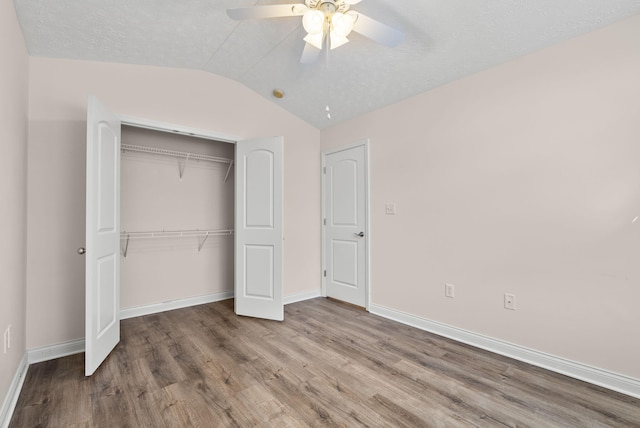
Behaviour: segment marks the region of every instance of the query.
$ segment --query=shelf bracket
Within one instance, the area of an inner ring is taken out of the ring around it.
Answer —
[[[127,234],[127,237],[124,250],[123,255],[126,260],[127,257],[128,249],[130,238],[130,234]]]
[[[183,162],[181,163],[178,159],[179,175],[180,180],[182,180],[187,163],[190,157],[190,153],[187,153],[185,158]]]
[[[198,252],[200,252],[206,241],[209,235],[209,232],[207,232],[204,236],[201,242],[199,243]]]
[[[233,161],[231,161],[229,163],[229,167],[228,167],[224,180],[225,184],[226,183],[231,169],[233,165]]]

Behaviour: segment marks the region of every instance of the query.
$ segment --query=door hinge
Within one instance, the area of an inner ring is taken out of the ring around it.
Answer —
[[[324,277],[328,276],[327,275],[327,271],[325,269],[324,271]]]
[[[326,223],[326,218],[324,218],[323,221],[323,225],[325,225],[326,227],[327,221]]]
[[[327,166],[323,167],[323,174],[326,174],[326,167]]]

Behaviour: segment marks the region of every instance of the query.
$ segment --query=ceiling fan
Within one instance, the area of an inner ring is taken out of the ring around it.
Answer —
[[[304,38],[305,44],[301,59],[301,63],[311,63],[315,62],[325,43],[329,49],[334,49],[349,42],[348,35],[354,31],[386,46],[395,46],[403,40],[404,34],[398,30],[360,13],[349,9],[362,0],[304,0],[304,3],[290,4],[263,5],[244,8],[228,9],[227,13],[230,18],[237,20],[272,18],[295,16],[302,16],[302,23],[307,34]]]

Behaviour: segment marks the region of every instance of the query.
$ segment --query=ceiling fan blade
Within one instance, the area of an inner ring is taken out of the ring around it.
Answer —
[[[227,13],[229,17],[235,20],[257,19],[283,17],[296,16],[301,16],[308,9],[306,5],[302,4],[281,4],[279,5],[269,5],[257,6],[245,8],[227,9]]]
[[[350,5],[350,6],[360,3],[361,0],[347,0],[344,2]]]
[[[308,43],[306,43],[301,57],[300,62],[304,64],[311,64],[316,62],[320,54],[321,50],[315,47]]]
[[[398,45],[404,38],[404,33],[398,30],[360,13],[354,11],[346,12],[353,15],[355,19],[353,30],[381,44],[392,47]]]

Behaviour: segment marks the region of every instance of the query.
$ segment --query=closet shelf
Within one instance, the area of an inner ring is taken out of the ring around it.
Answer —
[[[195,237],[199,239],[198,251],[200,251],[209,236],[222,236],[231,235],[234,233],[234,229],[217,229],[203,230],[197,229],[195,230],[177,230],[169,231],[165,230],[159,231],[143,231],[131,232],[125,231],[121,232],[120,237],[122,240],[126,240],[123,255],[126,259],[128,251],[129,243],[131,239],[142,239],[165,238],[182,238]]]
[[[139,152],[173,157],[177,158],[179,162],[179,177],[182,179],[186,165],[189,160],[194,160],[214,162],[228,164],[228,168],[224,180],[226,182],[228,178],[231,168],[235,162],[231,159],[200,154],[176,151],[164,149],[126,144],[121,144],[121,150],[124,151]],[[184,161],[180,164],[180,160]]]

